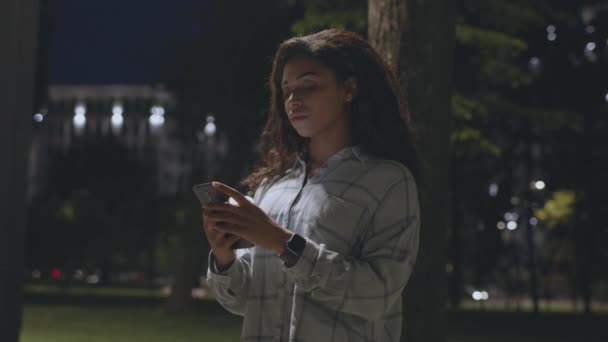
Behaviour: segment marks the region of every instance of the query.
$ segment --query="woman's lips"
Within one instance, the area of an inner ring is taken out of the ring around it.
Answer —
[[[292,110],[289,113],[290,120],[299,120],[304,119],[309,116],[301,111],[299,111],[297,112]]]
[[[291,115],[291,119],[292,121],[301,120],[307,118],[307,115],[293,115],[292,117]]]

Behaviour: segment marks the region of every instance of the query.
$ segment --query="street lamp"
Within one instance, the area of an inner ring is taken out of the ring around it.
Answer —
[[[544,181],[540,180],[535,180],[537,181],[533,181],[530,183],[531,189],[538,190],[542,190],[544,189],[546,185]]]
[[[215,119],[212,115],[208,115],[206,119],[206,123],[207,122],[204,128],[204,132],[207,137],[211,137],[215,135],[216,131]]]
[[[74,109],[75,114],[73,118],[73,123],[75,128],[75,132],[78,134],[82,133],[86,124],[86,105],[82,102],[78,102],[80,103],[77,103]]]
[[[117,102],[113,104],[112,109],[112,118],[111,116],[112,129],[113,133],[118,134],[120,131],[122,127],[124,122],[123,113],[124,109],[121,103]]]
[[[163,107],[159,105],[155,105],[151,107],[150,111],[149,124],[151,125],[152,129],[157,129],[163,126],[163,125],[165,121],[164,117],[165,111],[164,107]]]
[[[34,114],[33,118],[37,123],[41,123],[44,119],[44,115],[42,113],[38,112],[39,113]]]

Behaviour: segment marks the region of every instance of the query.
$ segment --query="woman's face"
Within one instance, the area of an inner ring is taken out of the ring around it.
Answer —
[[[289,121],[300,136],[310,138],[342,133],[349,129],[348,103],[354,96],[348,92],[346,88],[338,83],[333,72],[315,59],[308,57],[292,57],[285,65],[283,71],[281,85],[285,110],[288,116]]]

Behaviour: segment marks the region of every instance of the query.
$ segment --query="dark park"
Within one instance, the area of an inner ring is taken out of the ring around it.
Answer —
[[[551,342],[608,340],[608,0],[136,0],[1,0],[0,11],[0,342],[252,341]]]

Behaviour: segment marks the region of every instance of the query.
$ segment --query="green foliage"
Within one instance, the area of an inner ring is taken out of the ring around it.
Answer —
[[[450,137],[450,141],[452,145],[453,152],[452,152],[455,157],[470,159],[476,159],[483,155],[487,155],[493,157],[500,157],[501,153],[500,148],[489,140],[482,137],[480,130],[468,127],[462,129],[453,131]]]
[[[352,9],[348,10],[337,10],[321,13],[307,12],[306,19],[295,22],[291,31],[298,35],[304,35],[308,33],[318,31],[327,28],[341,28],[362,33],[365,32],[366,26],[365,17],[366,11],[362,9]]]
[[[486,29],[465,24],[458,24],[456,27],[456,40],[458,44],[466,46],[471,46],[480,50],[481,54],[485,57],[495,58],[499,56],[504,59],[516,57],[518,54],[527,49],[527,45],[523,40],[505,33]]]
[[[291,30],[294,34],[303,35],[313,32],[319,31],[326,28],[342,28],[357,32],[366,36],[367,26],[367,1],[358,0],[352,1],[345,0],[333,1],[312,0],[306,2],[305,12],[303,18],[296,21],[292,26]]]
[[[452,114],[454,118],[467,122],[471,122],[474,118],[487,119],[488,112],[486,108],[483,104],[478,101],[471,99],[465,97],[457,94],[456,94],[451,97],[452,103]]]
[[[549,199],[545,203],[543,207],[534,210],[534,214],[544,225],[551,229],[558,227],[560,225],[564,225],[568,223],[573,219],[574,213],[574,206],[576,202],[576,192],[573,190],[559,190],[552,193]]]
[[[463,3],[463,12],[470,15],[467,21],[475,22],[477,26],[487,28],[491,30],[503,32],[509,35],[514,35],[527,32],[532,28],[538,28],[545,24],[545,16],[549,11],[542,11],[547,7],[543,0],[538,0],[533,3],[523,0],[495,0],[489,1],[465,0]]]
[[[466,77],[476,77],[479,85],[483,85],[494,88],[503,87],[507,87],[516,88],[527,85],[531,82],[531,77],[518,62],[521,54],[527,50],[527,45],[522,39],[500,32],[486,29],[465,24],[459,24],[456,28],[456,40],[459,47],[459,51],[471,56],[470,63],[472,64],[469,70],[474,71]]]
[[[581,113],[542,108],[538,108],[515,103],[499,96],[493,96],[489,95],[484,97],[484,102],[494,109],[494,116],[497,120],[507,122],[521,122],[536,127],[549,134],[565,129],[570,131],[574,131],[578,132],[582,129],[583,117]]]

